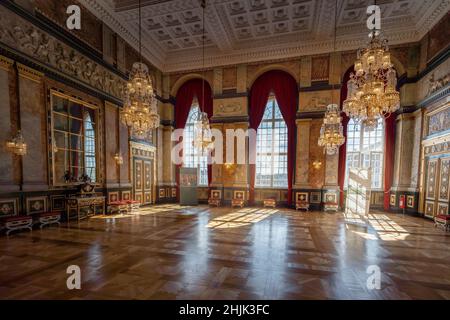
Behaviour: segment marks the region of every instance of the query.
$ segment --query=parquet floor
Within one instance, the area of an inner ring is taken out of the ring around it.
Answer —
[[[364,225],[342,214],[312,213],[300,213],[292,210],[211,208],[205,207],[183,208],[172,204],[143,209],[135,216],[96,217],[78,224],[74,223],[54,228],[0,237],[0,299],[450,299],[450,234],[435,228],[432,222],[421,218],[390,214],[371,214],[368,224]],[[66,268],[72,264],[81,267],[82,290],[68,290]],[[367,268],[372,265],[379,266],[382,273],[380,290],[369,290],[366,284],[368,276]]]

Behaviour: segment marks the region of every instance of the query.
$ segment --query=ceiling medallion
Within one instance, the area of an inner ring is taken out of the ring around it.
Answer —
[[[136,136],[140,137],[144,137],[150,130],[158,128],[160,124],[160,119],[157,108],[157,102],[153,86],[148,67],[142,62],[141,43],[142,32],[141,31],[142,26],[141,15],[141,1],[139,1],[139,48],[140,62],[135,62],[130,73],[130,79],[125,87],[125,100],[123,109],[121,113],[123,123],[129,127]]]
[[[369,35],[370,41],[367,48],[358,50],[357,59],[354,65],[355,73],[352,73],[348,84],[348,89],[347,100],[344,101],[343,108],[344,112],[351,118],[358,122],[362,122],[367,130],[371,130],[377,127],[378,120],[382,117],[388,117],[400,108],[400,93],[396,90],[397,84],[397,76],[391,60],[387,39],[381,39],[380,30],[373,30]]]

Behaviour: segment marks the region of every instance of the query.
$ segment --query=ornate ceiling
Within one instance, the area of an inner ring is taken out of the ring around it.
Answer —
[[[207,0],[206,19],[206,67],[294,57],[305,55],[326,53],[333,50],[335,0]],[[201,54],[202,38],[202,12],[199,0],[142,0],[143,31],[144,53],[153,64],[165,72],[172,72],[200,68],[202,64]],[[377,0],[382,9],[382,28],[391,44],[398,44],[419,41],[434,24],[450,10],[450,0]],[[138,15],[137,0],[80,0],[84,5],[117,32],[133,44],[137,46]],[[366,9],[368,5],[373,4],[373,0],[338,0],[338,37],[337,50],[353,50],[364,45],[367,40]]]

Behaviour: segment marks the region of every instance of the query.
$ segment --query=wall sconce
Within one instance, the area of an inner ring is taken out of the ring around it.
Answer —
[[[53,139],[52,148],[53,153],[58,153],[59,150],[56,144],[56,141],[54,140]]]
[[[27,144],[26,144],[22,135],[20,131],[18,131],[18,132],[12,139],[7,141],[6,144],[6,148],[11,152],[16,155],[23,156],[27,154]]]
[[[123,158],[120,153],[116,153],[114,156],[114,160],[115,160],[117,165],[122,165],[124,161]]]
[[[322,166],[322,162],[317,160],[316,159],[313,163],[313,168],[317,170],[319,170]]]

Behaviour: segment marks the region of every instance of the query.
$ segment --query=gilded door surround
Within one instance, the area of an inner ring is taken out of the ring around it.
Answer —
[[[133,199],[136,199],[135,188],[136,188],[135,179],[136,172],[135,171],[135,161],[142,160],[142,166],[141,170],[144,171],[146,170],[146,163],[151,162],[152,167],[149,169],[153,171],[150,173],[151,179],[149,182],[151,185],[141,186],[145,189],[151,189],[150,201],[146,201],[146,199],[142,198],[144,202],[153,204],[156,203],[156,147],[152,146],[142,143],[130,141],[130,175],[132,180],[133,190]],[[143,173],[146,174],[146,172]]]

